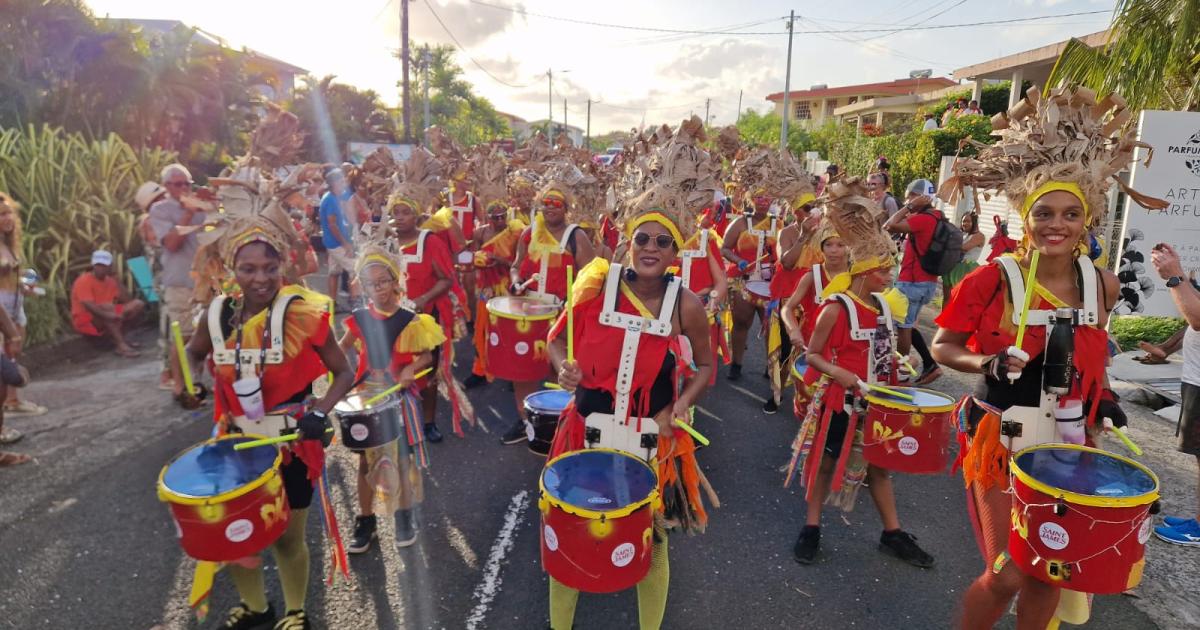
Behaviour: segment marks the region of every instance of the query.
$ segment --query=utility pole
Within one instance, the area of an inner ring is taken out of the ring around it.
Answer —
[[[590,98],[587,100],[586,129],[586,148],[590,149],[590,112],[592,101]]]
[[[429,81],[429,66],[431,65],[432,57],[430,50],[426,49],[422,55],[423,77],[424,105],[424,121],[422,135],[423,139],[426,131],[430,126],[431,121],[430,118]]]
[[[549,140],[553,135],[553,95],[552,78],[553,77],[552,68],[547,71],[548,81],[548,111],[547,126],[546,133]]]
[[[711,98],[706,98],[706,105],[704,123],[704,127],[707,128],[709,124],[709,120],[710,106]]]
[[[790,115],[790,79],[792,55],[793,27],[795,17],[794,10],[791,10],[787,25],[788,35],[788,43],[785,82],[785,87],[783,101],[783,111],[780,141],[780,149],[782,153],[787,150],[787,143]]]
[[[743,90],[739,90],[739,96],[738,105],[735,124],[740,122],[740,118],[742,113],[742,104]]]
[[[404,132],[404,138],[406,142],[411,142],[413,138],[411,124],[410,97],[410,82],[409,78],[410,66],[409,33],[409,21],[408,0],[401,0],[401,47],[402,69],[402,112]]]

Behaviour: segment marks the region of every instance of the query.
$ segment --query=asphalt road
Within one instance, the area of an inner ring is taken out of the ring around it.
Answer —
[[[38,456],[38,464],[0,471],[0,628],[96,628],[129,629],[213,627],[237,597],[226,575],[218,575],[209,622],[197,627],[184,604],[193,565],[176,544],[173,525],[153,489],[161,467],[173,454],[205,438],[211,426],[208,415],[180,412],[154,386],[158,366],[150,357],[130,361],[104,355],[43,373],[28,394],[53,410],[41,418],[8,420],[28,436],[17,449]],[[767,417],[759,409],[769,385],[761,375],[762,353],[753,339],[745,376],[734,388],[722,375],[702,403],[697,423],[713,442],[698,458],[722,500],[703,536],[671,536],[671,586],[665,628],[950,628],[960,594],[983,566],[965,516],[961,477],[896,475],[901,521],[939,561],[931,571],[913,568],[876,550],[881,524],[865,492],[851,514],[825,509],[821,562],[803,567],[792,560],[791,547],[803,518],[802,489],[783,489],[781,474],[797,424],[789,410]],[[484,425],[460,439],[449,436],[448,414],[441,422],[447,441],[433,447],[419,544],[398,553],[389,543],[351,559],[353,580],[325,584],[329,560],[318,518],[309,514],[308,531],[313,552],[308,610],[319,628],[543,628],[548,625],[546,579],[539,562],[536,480],[543,461],[520,446],[502,446],[497,438],[514,416],[512,394],[501,383],[470,392]],[[575,623],[578,629],[636,628],[636,596],[633,590],[611,595],[583,595]],[[1151,620],[1148,603],[1124,596],[1097,597],[1091,628],[1129,629],[1184,626]],[[338,445],[328,468],[344,537],[352,526],[354,459]],[[267,582],[271,600],[282,609],[282,597],[269,555]],[[958,396],[967,380],[947,375],[934,387]],[[1166,579],[1148,569],[1147,581]]]

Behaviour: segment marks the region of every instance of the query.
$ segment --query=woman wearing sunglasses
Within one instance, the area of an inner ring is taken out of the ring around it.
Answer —
[[[492,198],[485,190],[483,194],[487,223],[476,227],[474,234],[474,251],[475,283],[477,294],[473,343],[476,353],[471,375],[463,382],[467,389],[478,386],[495,378],[488,368],[487,351],[487,341],[489,334],[489,320],[486,304],[492,298],[509,294],[509,280],[520,237],[526,225],[517,218],[509,219],[510,208],[503,199],[504,187],[496,190],[497,196]]]
[[[763,324],[767,323],[765,307],[769,299],[769,282],[776,258],[776,243],[782,222],[779,217],[771,212],[772,200],[765,189],[757,188],[746,194],[743,214],[730,224],[725,234],[722,254],[729,263],[727,270],[732,292],[730,307],[732,318],[731,352],[732,360],[727,379],[737,380],[741,379],[742,359],[746,349],[747,336],[757,314]]]
[[[694,233],[697,207],[688,207],[683,192],[660,183],[624,203],[621,220],[630,245],[620,265],[597,258],[581,270],[572,295],[574,362],[567,359],[566,316],[560,316],[550,334],[549,355],[562,387],[574,393],[573,401],[562,414],[551,449],[550,459],[583,448],[587,424],[603,426],[603,434],[618,433],[636,441],[637,426],[657,426],[658,485],[666,507],[657,516],[651,544],[652,562],[648,573],[637,585],[640,628],[659,629],[664,618],[669,577],[667,532],[671,530],[702,531],[708,520],[701,497],[706,493],[715,504],[715,497],[697,466],[693,439],[682,430],[673,430],[675,421],[690,422],[690,409],[707,386],[712,367],[707,313],[701,300],[667,272],[679,252],[684,234]],[[559,630],[571,629],[579,592],[550,576],[550,627]],[[643,332],[628,341],[626,326],[615,322],[640,318]],[[709,157],[701,152],[671,152],[677,138],[661,150],[664,156]],[[622,365],[633,365],[628,387],[618,387],[618,373]],[[645,457],[644,449],[634,455]]]
[[[812,191],[809,178],[801,171],[799,164],[793,162],[801,176],[795,179],[797,183],[795,191],[789,191],[791,223],[780,230],[776,251],[778,257],[769,286],[771,301],[768,306],[769,326],[767,341],[767,365],[773,394],[763,405],[764,414],[775,414],[778,410],[791,367],[788,361],[792,354],[793,348],[782,318],[780,306],[794,293],[799,283],[819,256],[819,245],[815,248],[811,246],[811,240],[820,218],[810,215],[815,203],[815,195]]]

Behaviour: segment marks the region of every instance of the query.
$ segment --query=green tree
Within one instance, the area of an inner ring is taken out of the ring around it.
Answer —
[[[749,145],[757,145],[778,146],[780,140],[782,120],[779,115],[772,112],[761,114],[754,110],[748,108],[741,116],[736,125],[740,133],[743,142]],[[813,149],[813,138],[811,133],[799,125],[793,124],[788,127],[788,148],[793,154],[798,155]]]
[[[489,100],[475,93],[473,85],[464,79],[462,69],[454,61],[455,50],[452,46],[421,44],[412,46],[411,59],[421,60],[427,52],[430,59],[428,73],[430,117],[430,124],[441,127],[448,135],[462,145],[467,146],[506,137],[510,134],[507,120],[500,115]],[[418,64],[412,64],[410,81],[413,97],[411,101],[414,110],[411,117],[414,128],[420,129],[423,125],[423,111],[424,73],[418,68]],[[423,138],[423,133],[415,133],[414,137]]]
[[[1078,40],[1071,39],[1061,53],[1048,81],[1048,85],[1056,85],[1063,80],[1084,85],[1100,93],[1119,92],[1127,101],[1133,111],[1150,108],[1200,111],[1200,0],[1119,0],[1116,5],[1107,43],[1098,49],[1092,49]]]
[[[378,94],[371,90],[360,90],[352,86],[333,82],[334,76],[330,75],[318,80],[308,78],[304,86],[298,87],[288,108],[300,118],[307,133],[304,149],[304,159],[317,162],[340,162],[346,142],[396,142],[398,137],[394,121]]]

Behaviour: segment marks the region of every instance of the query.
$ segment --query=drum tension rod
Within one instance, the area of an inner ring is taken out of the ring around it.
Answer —
[[[593,445],[599,442],[601,438],[601,432],[599,428],[595,427],[587,427],[585,430],[585,440],[589,445]]]
[[[1059,517],[1062,517],[1066,515],[1068,510],[1067,506],[1065,502],[1062,498],[1059,498],[1054,508],[1054,514]]]
[[[1016,421],[1009,420],[1001,422],[1001,434],[1007,437],[1022,437],[1023,431],[1023,424]]]
[[[653,449],[657,448],[658,435],[654,434],[642,434],[641,437],[640,444],[641,448],[648,449]]]

